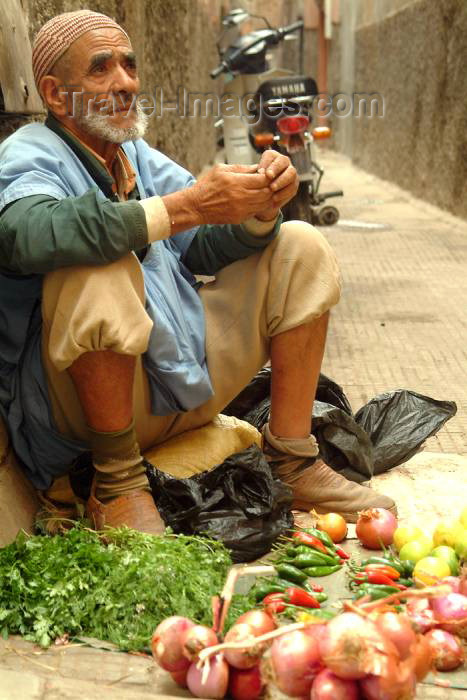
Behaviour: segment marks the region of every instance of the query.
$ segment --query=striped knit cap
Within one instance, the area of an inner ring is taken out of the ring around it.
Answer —
[[[106,15],[88,10],[71,11],[56,16],[47,22],[38,32],[35,38],[32,51],[32,60],[35,83],[38,88],[41,78],[49,72],[59,58],[65,53],[72,43],[89,30],[104,28],[113,28],[121,31],[129,39],[124,29],[112,19]]]

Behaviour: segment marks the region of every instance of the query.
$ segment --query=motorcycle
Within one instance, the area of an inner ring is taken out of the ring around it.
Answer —
[[[314,79],[283,68],[270,68],[268,50],[299,30],[303,30],[303,20],[275,30],[265,18],[251,15],[245,10],[235,9],[223,18],[222,23],[225,28],[218,39],[217,46],[221,63],[209,74],[214,79],[224,73],[229,99],[237,98],[239,107],[236,114],[228,114],[216,122],[216,127],[222,128],[223,135],[219,142],[225,149],[225,159],[227,163],[248,164],[259,162],[261,155],[269,147],[287,155],[296,169],[300,180],[299,188],[295,196],[283,209],[285,220],[298,219],[314,224],[333,225],[339,220],[339,209],[330,205],[321,206],[328,198],[343,196],[343,191],[319,192],[324,170],[317,164],[315,142],[331,136],[330,128],[326,126],[312,127],[311,107],[318,90]],[[268,26],[239,36],[238,26],[249,18],[262,19]],[[238,36],[225,45],[222,44],[233,28]]]

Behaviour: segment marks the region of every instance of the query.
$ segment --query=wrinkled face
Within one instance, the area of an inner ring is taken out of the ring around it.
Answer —
[[[123,33],[113,27],[89,31],[74,42],[64,56],[57,62],[54,72],[61,80],[68,94],[68,115],[75,120],[80,129],[92,135],[117,143],[141,137],[144,133],[147,119],[141,109],[137,107],[136,97],[140,85],[136,67],[136,58],[129,41]]]

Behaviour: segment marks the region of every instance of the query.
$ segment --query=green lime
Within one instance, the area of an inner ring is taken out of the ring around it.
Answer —
[[[449,566],[452,576],[457,576],[459,573],[459,564],[458,559],[455,552],[453,548],[446,546],[439,546],[432,551],[429,556],[443,559]]]
[[[398,527],[394,533],[393,539],[393,543],[398,552],[406,543],[425,537],[425,535],[419,527],[409,525],[405,526]]]
[[[467,560],[467,529],[465,529],[457,536],[455,544],[455,552],[461,560]]]
[[[405,544],[399,552],[399,560],[408,560],[416,563],[421,559],[427,556],[434,546],[432,542],[428,537],[423,537]]]

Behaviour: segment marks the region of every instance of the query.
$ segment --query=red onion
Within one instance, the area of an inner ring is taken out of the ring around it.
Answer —
[[[229,694],[234,700],[256,700],[261,696],[263,688],[263,683],[261,677],[259,666],[257,665],[251,668],[243,670],[232,668],[230,669]]]
[[[181,640],[184,656],[190,661],[195,661],[198,657],[199,652],[204,648],[218,644],[218,637],[212,629],[202,625],[195,625],[182,634]]]
[[[451,591],[455,593],[460,593],[460,585],[461,581],[459,577],[451,576],[449,576],[442,579],[442,585],[448,585],[451,587]]]
[[[434,613],[430,606],[429,600],[424,598],[413,598],[407,602],[406,613],[416,632],[424,634],[431,629],[433,629],[437,624]]]
[[[360,512],[359,514],[356,526],[356,534],[363,546],[372,549],[380,549],[392,543],[394,533],[397,528],[397,520],[391,512],[382,508],[373,508]]]
[[[168,671],[179,671],[187,669],[189,665],[188,660],[183,656],[182,637],[186,630],[194,626],[193,622],[187,618],[179,616],[171,616],[160,623],[153,634],[151,644],[152,654],[157,663],[164,669]]]
[[[274,639],[271,648],[270,661],[273,681],[281,691],[292,697],[299,697],[309,694],[312,682],[323,666],[320,657],[318,641],[301,630],[295,630]]]
[[[315,624],[310,624],[306,626],[303,630],[307,635],[315,639],[319,642],[319,641],[323,636],[326,633],[327,625],[322,623],[313,623]]]
[[[467,597],[458,593],[451,593],[444,596],[436,597],[431,600],[431,608],[440,627],[445,630],[456,634],[463,638],[467,638]]]
[[[170,672],[170,674],[172,678],[180,687],[187,688],[187,677],[188,667],[187,669],[180,671]]]
[[[436,629],[426,633],[425,638],[429,644],[432,652],[433,660],[433,664],[438,671],[449,671],[458,668],[464,662],[464,655],[461,643],[457,638],[445,630],[440,629]]]
[[[412,650],[412,654],[407,663],[411,662],[417,681],[419,682],[423,680],[430,670],[432,665],[432,655],[431,648],[427,639],[426,636],[418,635],[417,640]]]
[[[310,700],[358,700],[359,695],[357,682],[350,680],[345,680],[337,677],[328,669],[323,669],[316,677],[312,685]]]
[[[226,695],[229,679],[229,668],[227,663],[220,654],[207,659],[206,663],[209,667],[208,675],[204,683],[202,679],[204,670],[204,664],[198,669],[195,661],[190,665],[187,675],[187,686],[193,696],[216,700],[221,700]]]
[[[347,612],[332,619],[328,624],[319,645],[322,658],[325,664],[334,674],[343,679],[356,680],[364,678],[369,673],[380,675],[385,673],[388,662],[391,658],[398,659],[398,653],[393,643],[385,638],[373,622],[355,613]]]
[[[260,636],[276,629],[276,624],[269,614],[262,610],[250,610],[243,614],[236,620],[234,624],[245,623],[250,625],[254,630],[255,636]]]
[[[408,618],[404,615],[391,612],[386,612],[379,615],[375,622],[376,625],[385,638],[389,639],[394,644],[398,651],[401,660],[406,659],[410,654],[410,650],[416,641],[416,635]]]
[[[247,669],[257,665],[264,650],[264,645],[257,645],[256,647],[252,647],[245,649],[235,649],[225,650],[224,655],[227,662],[232,666],[238,669]],[[234,625],[228,632],[225,637],[225,642],[238,642],[250,640],[255,637],[254,630],[252,626],[246,623],[240,623]]]
[[[416,678],[411,667],[407,665],[398,666],[396,660],[392,659],[385,675],[369,675],[359,683],[362,695],[365,700],[409,700],[415,697],[416,685]]]

